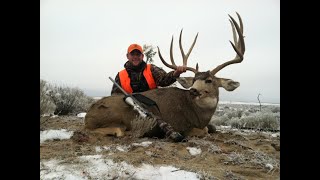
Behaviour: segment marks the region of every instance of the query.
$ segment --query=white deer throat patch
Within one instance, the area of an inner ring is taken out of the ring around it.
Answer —
[[[217,98],[210,97],[206,97],[201,99],[200,100],[198,96],[196,99],[196,103],[199,107],[204,108],[209,108],[207,109],[215,108],[217,105]]]

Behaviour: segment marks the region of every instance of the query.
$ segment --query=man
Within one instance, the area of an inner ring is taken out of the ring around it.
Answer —
[[[124,65],[125,69],[124,69],[117,74],[115,78],[116,83],[120,85],[128,94],[134,93],[141,92],[156,88],[159,86],[168,86],[175,82],[182,72],[186,72],[186,66],[178,66],[176,70],[167,73],[162,69],[152,64],[146,64],[143,60],[144,56],[142,47],[137,44],[131,44],[128,48],[127,53],[127,57],[128,61]],[[169,137],[177,142],[184,140],[184,137],[173,129],[168,123],[164,122],[161,118],[157,118],[156,122],[167,137]],[[123,92],[115,85],[112,86],[111,96]]]
[[[124,65],[125,68],[116,75],[115,80],[127,93],[134,93],[141,92],[156,88],[159,86],[163,87],[168,86],[175,82],[177,77],[179,77],[181,73],[186,72],[186,66],[177,66],[177,70],[167,73],[162,69],[152,64],[146,64],[143,60],[144,56],[142,47],[137,44],[131,44],[128,48],[127,53],[127,57],[128,61]],[[118,93],[122,93],[120,89],[115,85],[113,85],[111,95]]]

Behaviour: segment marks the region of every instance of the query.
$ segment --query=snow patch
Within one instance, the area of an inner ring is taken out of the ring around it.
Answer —
[[[69,138],[73,135],[73,131],[67,131],[66,129],[63,129],[59,130],[50,130],[40,131],[40,144],[44,142],[45,141],[53,139],[61,139],[59,140],[66,139],[71,139]]]
[[[147,147],[153,143],[149,141],[144,141],[146,142],[136,143],[132,143],[133,146],[138,146]]]
[[[202,153],[200,152],[202,152],[200,148],[190,147],[185,148],[188,149],[190,154],[194,156],[200,154]]]

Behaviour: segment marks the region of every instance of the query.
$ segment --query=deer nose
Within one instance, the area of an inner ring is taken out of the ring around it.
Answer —
[[[199,96],[200,94],[198,90],[194,88],[191,88],[190,90],[190,94],[195,96]]]

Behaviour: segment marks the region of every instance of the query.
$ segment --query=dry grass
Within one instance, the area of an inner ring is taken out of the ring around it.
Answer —
[[[258,151],[249,150],[249,153],[243,154],[235,152],[232,152],[232,153],[225,155],[228,157],[227,158],[224,162],[225,164],[240,165],[240,164],[245,165],[250,164],[257,167],[258,168],[265,169],[269,173],[271,172],[272,173],[277,170],[280,170],[280,163],[278,159],[273,158],[262,152]]]
[[[142,137],[145,133],[149,131],[157,125],[156,120],[153,118],[147,118],[137,117],[131,121],[132,131],[132,132],[136,132],[132,135],[135,137]]]

